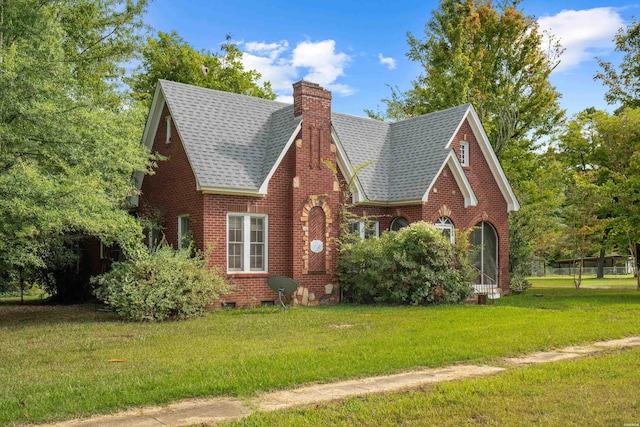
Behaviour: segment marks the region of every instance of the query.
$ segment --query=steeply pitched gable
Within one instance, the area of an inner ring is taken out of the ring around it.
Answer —
[[[428,188],[435,179],[443,166],[451,150],[447,146],[467,112],[469,105],[464,105],[398,122],[389,123],[370,119],[333,113],[332,122],[340,144],[342,145],[351,165],[356,166],[372,162],[358,171],[358,179],[368,200],[374,202],[420,202]]]
[[[195,175],[200,190],[256,193],[286,144],[289,136],[293,133],[301,119],[294,118],[292,105],[241,95],[198,87],[160,79],[154,102],[166,102]]]

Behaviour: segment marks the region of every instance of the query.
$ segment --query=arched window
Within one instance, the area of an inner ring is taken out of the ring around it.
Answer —
[[[455,237],[454,226],[450,219],[446,217],[440,217],[434,224],[436,228],[441,230],[443,234],[452,242],[450,243],[455,243]]]
[[[498,236],[493,226],[489,223],[484,221],[477,224],[472,231],[470,235],[470,243],[472,250],[471,257],[472,265],[479,273],[477,278],[475,279],[474,284],[485,285],[497,285],[498,279]]]
[[[410,225],[407,219],[403,217],[397,217],[392,220],[390,227],[390,231],[397,231]]]

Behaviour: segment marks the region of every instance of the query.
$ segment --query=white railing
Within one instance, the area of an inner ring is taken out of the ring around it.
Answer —
[[[500,298],[500,292],[498,289],[497,282],[492,278],[486,274],[478,271],[481,275],[475,280],[481,279],[481,283],[473,283],[472,286],[474,290],[474,295],[485,294],[490,299]]]

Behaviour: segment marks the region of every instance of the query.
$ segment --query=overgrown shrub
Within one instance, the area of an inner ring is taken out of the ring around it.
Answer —
[[[164,243],[151,253],[141,253],[136,258],[114,263],[110,271],[93,279],[92,282],[96,285],[95,294],[98,298],[111,307],[122,317],[139,321],[160,321],[170,319],[183,319],[203,314],[206,306],[230,291],[230,286],[216,270],[206,267],[208,254],[200,252],[193,252],[190,248],[175,250]]]
[[[510,293],[517,294],[525,292],[531,285],[529,281],[524,277],[526,276],[516,273],[510,274],[509,285]]]
[[[362,304],[377,303],[419,305],[457,303],[467,298],[471,291],[470,282],[472,269],[470,265],[468,253],[468,241],[465,234],[459,234],[455,246],[434,225],[426,222],[417,222],[397,232],[385,232],[377,239],[368,239],[342,245],[338,265],[338,276],[347,300]]]

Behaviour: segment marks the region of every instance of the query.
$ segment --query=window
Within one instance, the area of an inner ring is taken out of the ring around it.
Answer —
[[[110,255],[111,250],[110,246],[107,245],[101,241],[100,244],[100,259],[105,259],[110,258],[111,253]]]
[[[191,240],[190,229],[190,219],[189,215],[179,215],[178,218],[178,244],[180,248],[187,248],[189,245]]]
[[[460,142],[460,162],[462,166],[469,166],[469,143],[467,142]]]
[[[171,116],[166,116],[165,121],[166,119],[166,131],[165,144],[168,145],[171,143],[172,126],[171,125]]]
[[[397,231],[401,229],[409,226],[409,223],[407,219],[403,217],[397,217],[392,220],[390,227],[390,231]]]
[[[349,233],[358,236],[362,239],[366,239],[374,237],[376,238],[379,237],[379,222],[372,220],[361,221],[353,222],[349,224]]]
[[[441,230],[444,235],[450,239],[451,243],[455,243],[455,237],[454,226],[450,219],[446,217],[440,217],[435,224],[436,228]]]
[[[227,270],[230,272],[267,272],[267,247],[268,223],[266,215],[233,214],[229,214],[227,224],[228,235],[227,244]]]

